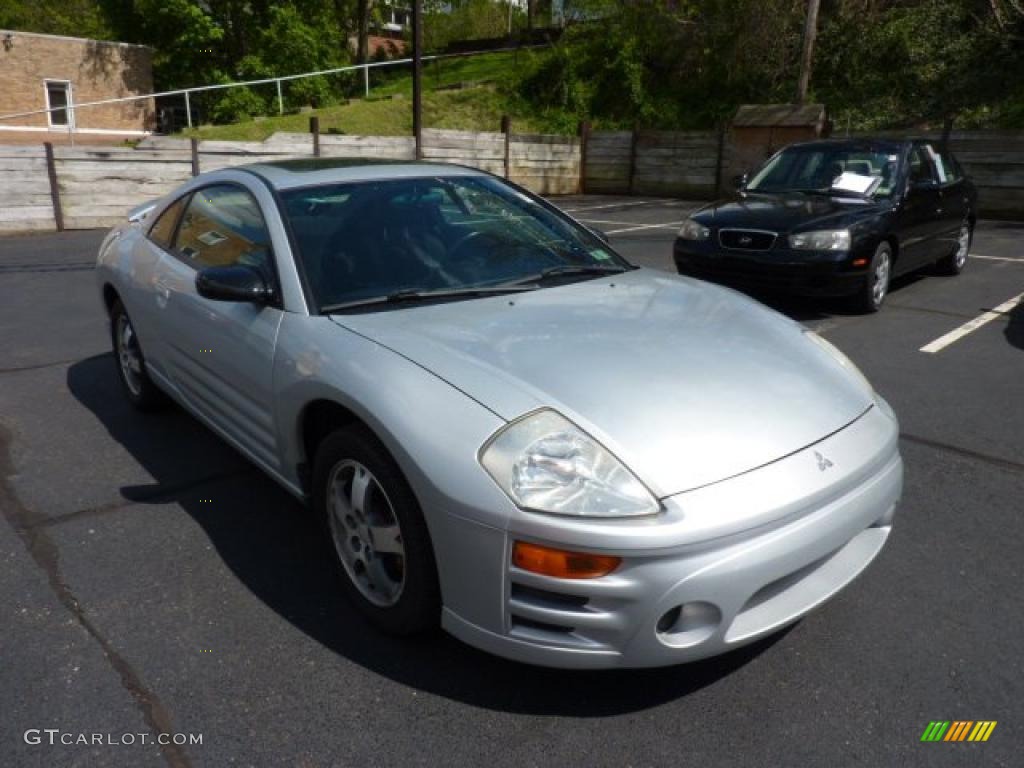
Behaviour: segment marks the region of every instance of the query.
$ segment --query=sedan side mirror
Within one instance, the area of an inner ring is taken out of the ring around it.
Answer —
[[[273,292],[262,274],[255,268],[244,265],[208,267],[199,271],[196,277],[196,290],[199,295],[210,300],[264,304],[269,302],[273,297]]]

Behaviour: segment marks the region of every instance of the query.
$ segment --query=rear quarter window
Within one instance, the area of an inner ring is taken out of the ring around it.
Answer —
[[[187,196],[176,201],[164,210],[150,228],[148,235],[151,240],[166,250],[170,251],[176,226],[186,202]]]

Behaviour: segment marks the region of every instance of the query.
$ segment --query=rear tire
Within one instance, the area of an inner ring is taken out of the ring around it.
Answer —
[[[939,260],[936,264],[938,271],[942,274],[953,276],[959,275],[966,265],[973,237],[973,230],[969,223],[965,221],[961,226],[956,247],[953,253]]]
[[[130,318],[120,300],[115,300],[110,312],[112,345],[119,379],[126,397],[135,409],[146,412],[157,410],[166,405],[167,399],[163,392],[153,383],[146,370],[145,358]]]
[[[879,311],[888,293],[892,270],[893,259],[891,245],[887,242],[882,242],[878,246],[869,266],[868,274],[860,291],[855,297],[855,306],[861,313],[873,313]]]
[[[350,602],[377,628],[390,634],[407,635],[434,629],[439,625],[441,604],[436,565],[428,530],[419,505],[400,469],[380,441],[365,426],[351,425],[333,432],[320,444],[315,456],[313,476],[313,509],[323,525],[331,554]]]

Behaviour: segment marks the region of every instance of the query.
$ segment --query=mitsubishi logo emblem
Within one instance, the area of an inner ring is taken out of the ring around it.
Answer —
[[[817,461],[817,466],[820,471],[825,471],[833,466],[833,462],[819,452],[815,451],[814,455]]]

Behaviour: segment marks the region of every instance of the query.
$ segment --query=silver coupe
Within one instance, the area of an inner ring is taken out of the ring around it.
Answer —
[[[292,159],[201,174],[155,204],[140,207],[106,237],[98,253],[97,276],[125,396],[142,411],[175,400],[316,512],[346,595],[374,626],[397,634],[424,631],[438,624],[468,644],[523,662],[564,668],[637,667],[676,664],[724,652],[787,626],[843,589],[878,555],[889,535],[902,484],[897,421],[889,406],[842,353],[806,328],[729,289],[629,264],[605,240],[544,200],[487,173],[451,165]]]

